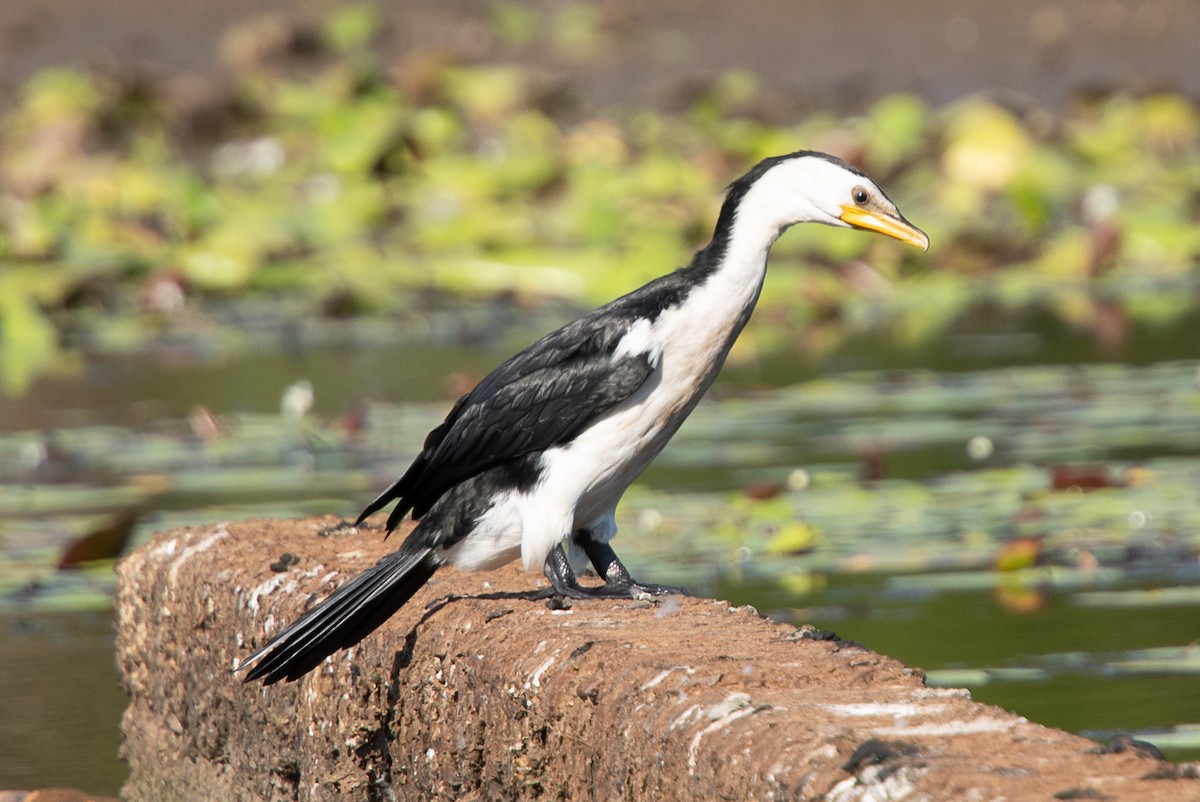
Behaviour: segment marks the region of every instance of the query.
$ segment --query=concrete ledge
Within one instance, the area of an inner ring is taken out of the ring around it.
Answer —
[[[541,579],[512,568],[474,575],[445,569],[402,611],[356,648],[337,654],[299,682],[267,687],[243,684],[230,669],[317,597],[396,546],[374,530],[331,533],[332,518],[294,521],[255,521],[162,533],[119,564],[118,658],[130,704],[122,723],[131,776],[122,796],[135,800],[212,799],[452,799],[691,800],[695,799],[956,800],[1090,799],[1177,800],[1200,798],[1200,783],[1180,776],[1194,773],[1134,752],[1095,754],[1096,744],[971,701],[966,692],[924,688],[921,672],[862,648],[767,621],[753,612],[706,599],[585,603],[560,611],[521,596]],[[281,573],[271,570],[285,551],[301,558]]]

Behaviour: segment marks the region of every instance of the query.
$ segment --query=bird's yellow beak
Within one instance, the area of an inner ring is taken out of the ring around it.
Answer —
[[[854,228],[877,232],[894,238],[927,251],[929,246],[928,236],[899,215],[894,215],[867,208],[847,204],[842,206],[841,220]]]

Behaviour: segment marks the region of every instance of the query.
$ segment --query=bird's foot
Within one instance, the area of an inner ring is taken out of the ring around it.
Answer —
[[[624,565],[614,554],[607,566],[604,575],[606,583],[604,587],[611,590],[615,593],[620,593],[630,598],[637,598],[646,596],[675,595],[690,595],[684,588],[675,586],[639,582],[633,579]]]
[[[589,586],[581,585],[577,583],[569,584],[552,585],[535,593],[532,598],[536,600],[557,598],[561,599],[584,600],[607,599],[632,599],[647,598],[656,594],[644,591],[636,587],[619,587],[607,585]]]
[[[614,589],[624,588],[629,598],[638,598],[648,596],[677,595],[690,596],[688,589],[678,586],[638,582],[629,577],[628,581],[607,584],[603,587]]]
[[[681,587],[639,582],[633,579],[628,570],[607,543],[591,540],[585,540],[581,544],[594,567],[601,572],[608,588],[623,589],[628,598],[636,598],[644,596],[677,595],[690,595],[687,590]]]
[[[545,598],[553,596],[582,600],[587,599],[640,599],[669,594],[689,595],[685,589],[673,586],[637,582],[631,577],[623,564],[612,553],[604,574],[605,584],[598,586],[581,586],[561,547],[556,547],[547,558],[544,571],[552,586],[539,593],[536,598]]]

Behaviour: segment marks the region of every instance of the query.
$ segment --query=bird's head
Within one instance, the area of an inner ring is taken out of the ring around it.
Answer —
[[[904,218],[895,205],[870,177],[838,158],[814,151],[802,151],[763,161],[731,186],[726,202],[726,211],[738,220],[750,218],[766,226],[776,236],[791,225],[805,222],[874,231],[927,250],[929,243],[928,237]]]

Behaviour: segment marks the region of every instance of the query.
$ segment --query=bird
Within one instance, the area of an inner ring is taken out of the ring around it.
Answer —
[[[405,472],[364,508],[355,525],[394,502],[385,526],[389,536],[408,514],[417,523],[397,550],[345,583],[244,661],[245,681],[295,681],[335,652],[357,644],[396,612],[444,565],[486,570],[520,558],[526,571],[542,568],[554,595],[572,599],[645,598],[684,590],[635,580],[610,545],[617,532],[615,509],[624,492],[666,445],[709,388],[754,309],[764,281],[770,248],[786,229],[801,222],[874,231],[928,251],[929,238],[906,219],[878,185],[862,171],[835,156],[804,150],[763,159],[728,187],[710,242],[685,265],[551,332],[506,361],[458,399],[442,423],[429,432],[419,453]],[[605,583],[581,586],[563,545],[580,549]]]

